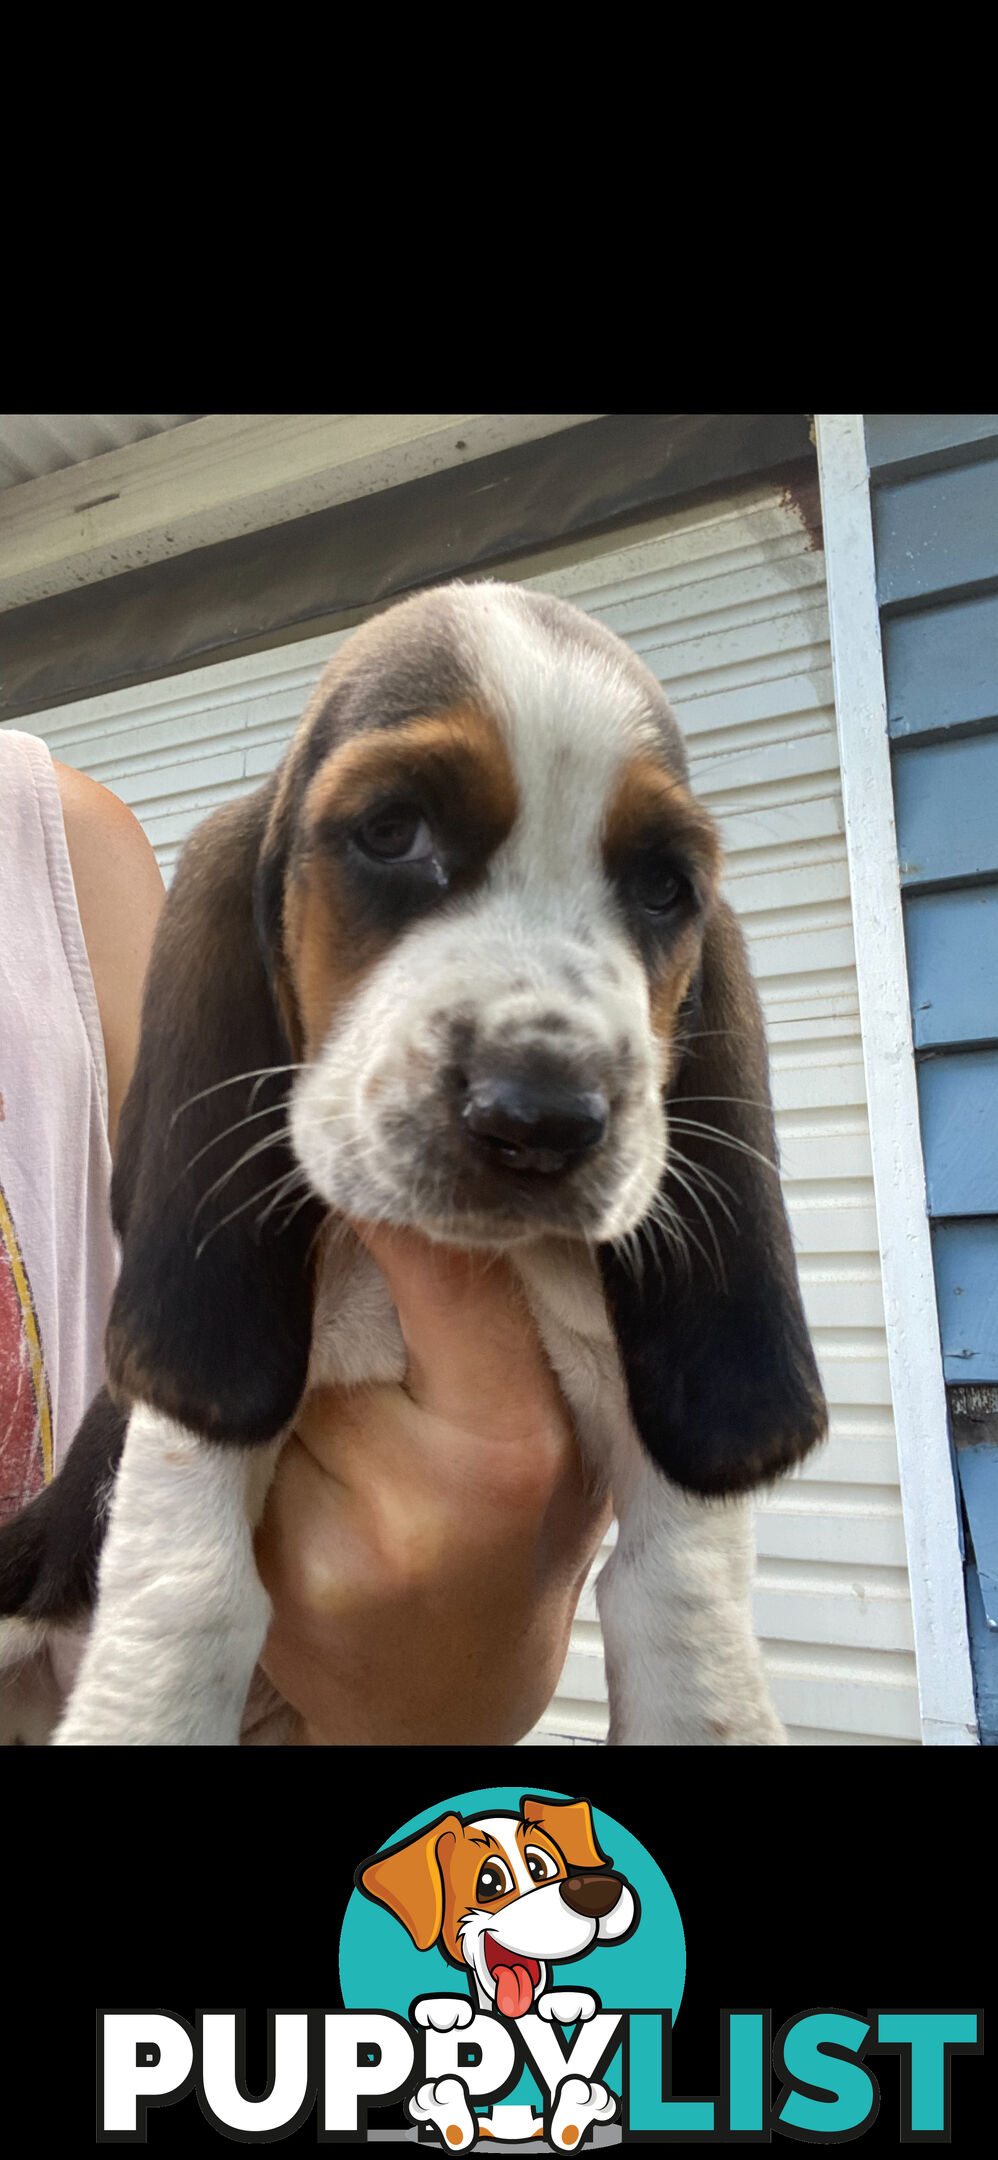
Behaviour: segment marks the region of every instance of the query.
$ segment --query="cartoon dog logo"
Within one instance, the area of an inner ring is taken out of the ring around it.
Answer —
[[[477,2011],[519,2022],[529,2017],[569,2026],[593,2018],[601,2004],[591,1991],[552,1985],[551,1967],[581,1957],[598,1944],[618,1944],[633,1932],[640,1914],[636,1895],[597,1843],[590,1804],[585,1799],[564,1803],[524,1796],[519,1813],[487,1813],[466,1821],[453,1811],[399,1845],[364,1862],[354,1878],[365,1894],[393,1912],[421,1951],[437,1946],[449,1963],[467,1972],[471,2000],[453,1996],[421,1998],[413,2007],[415,2022],[440,2033],[470,2024]],[[514,2140],[543,2137],[544,2131],[530,2107],[504,2106],[476,2118],[461,2078],[448,2077],[425,2083],[407,2104],[414,2120],[432,2124],[452,2150],[463,2149],[478,2135]],[[613,2120],[617,2097],[597,2082],[569,2075],[559,2085],[551,2115],[550,2136],[563,2150],[576,2146],[593,2123]]]

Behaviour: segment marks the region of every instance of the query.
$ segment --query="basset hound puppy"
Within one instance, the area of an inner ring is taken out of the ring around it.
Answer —
[[[572,1415],[587,1468],[612,1488],[619,1536],[598,1588],[615,1743],[766,1744],[782,1740],[751,1621],[752,1529],[746,1494],[796,1463],[825,1433],[825,1405],[804,1318],[778,1175],[763,1029],[739,928],[719,894],[720,850],[714,822],[691,792],[680,730],[657,680],[614,634],[563,601],[496,582],[429,589],[359,627],[326,669],[281,766],[252,796],[213,813],[188,841],[165,908],[147,980],[138,1066],[122,1115],[112,1202],[123,1257],[106,1340],[107,1385],[88,1412],[58,1478],[0,1533],[0,1612],[16,1616],[13,1645],[95,1611],[58,1744],[235,1744],[269,1614],[251,1543],[279,1450],[309,1386],[400,1381],[405,1349],[383,1276],[340,1218],[390,1221],[444,1242],[508,1252]]]

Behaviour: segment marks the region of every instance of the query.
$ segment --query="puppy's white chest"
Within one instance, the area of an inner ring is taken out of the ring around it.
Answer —
[[[316,1290],[308,1388],[400,1382],[406,1374],[407,1356],[399,1320],[383,1274],[359,1240],[345,1228],[324,1259]]]

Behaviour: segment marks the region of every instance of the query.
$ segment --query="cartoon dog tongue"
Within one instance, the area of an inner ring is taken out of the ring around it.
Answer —
[[[502,2015],[512,2018],[520,2017],[530,2009],[534,1991],[533,1980],[524,1964],[504,1964],[497,1967],[495,1974],[497,2007]]]

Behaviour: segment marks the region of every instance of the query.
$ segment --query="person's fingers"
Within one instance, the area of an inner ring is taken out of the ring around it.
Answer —
[[[384,1274],[398,1313],[409,1357],[408,1391],[424,1410],[468,1427],[500,1423],[512,1433],[537,1425],[558,1397],[556,1384],[516,1278],[503,1256],[435,1245],[411,1231],[359,1222],[353,1225]]]

